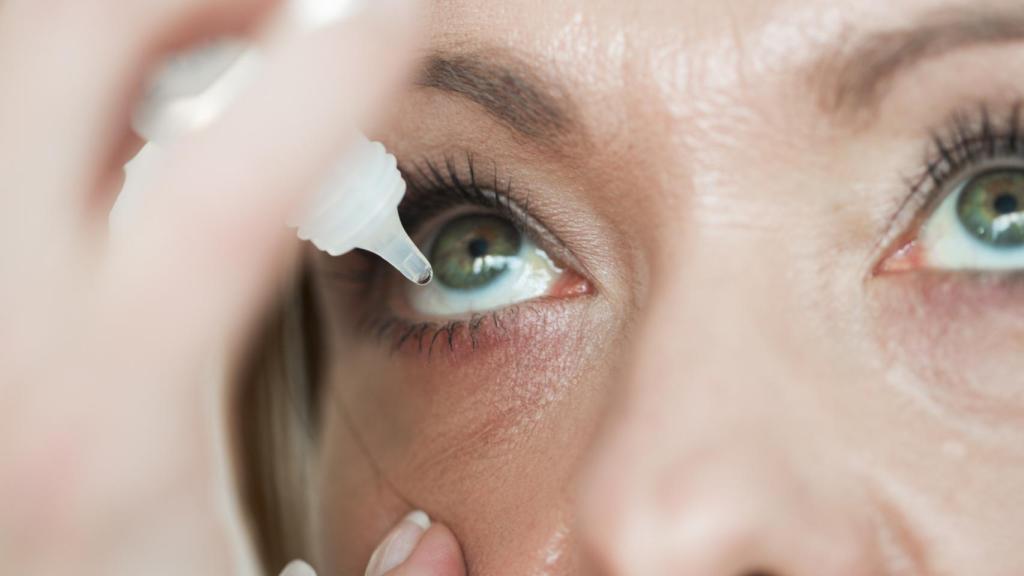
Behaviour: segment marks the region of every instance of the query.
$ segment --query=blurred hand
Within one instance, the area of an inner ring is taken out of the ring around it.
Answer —
[[[343,149],[353,127],[366,122],[373,106],[401,78],[410,18],[389,18],[402,2],[376,2],[357,17],[277,47],[267,55],[264,75],[220,121],[170,148],[158,186],[148,192],[143,212],[133,215],[130,243],[108,243],[106,218],[122,177],[121,166],[140,144],[128,129],[130,108],[147,70],[169,50],[213,34],[252,32],[265,25],[275,0],[0,0],[0,327],[0,575],[232,574],[236,535],[226,524],[215,437],[223,419],[209,408],[226,395],[205,373],[211,349],[236,346],[273,283],[290,262],[285,216]]]

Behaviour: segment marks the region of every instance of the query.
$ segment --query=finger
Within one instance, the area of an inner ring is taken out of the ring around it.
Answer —
[[[0,149],[13,172],[4,172],[5,180],[20,175],[21,194],[35,197],[32,216],[60,231],[81,212],[82,194],[91,193],[97,184],[103,184],[128,129],[131,103],[143,84],[144,71],[168,50],[209,35],[239,32],[260,23],[277,0],[154,0],[127,3],[119,0],[6,0],[0,8],[0,70],[7,88],[0,95]]]
[[[386,576],[465,576],[466,572],[465,563],[460,546],[451,531],[441,524],[434,524],[425,532],[408,559],[399,566],[386,574]]]
[[[397,526],[390,531],[372,555],[365,572],[365,576],[464,576],[465,568],[460,547],[451,531],[439,524],[432,524],[428,516],[420,511],[415,511],[406,516]]]
[[[203,348],[241,328],[258,299],[266,293],[270,279],[286,259],[289,235],[284,225],[290,212],[343,151],[355,130],[404,74],[412,28],[409,19],[396,13],[398,2],[369,9],[338,26],[318,30],[266,54],[264,73],[218,123],[178,143],[168,153],[169,158],[131,228],[134,234],[131,246],[124,246],[112,263],[111,280],[118,289],[117,307],[166,335],[159,351],[163,362],[180,361],[172,346],[185,346],[183,353]]]
[[[372,554],[365,572],[365,576],[383,576],[409,559],[425,533],[431,528],[431,522],[427,514],[421,511],[413,511],[404,517],[384,538]]]

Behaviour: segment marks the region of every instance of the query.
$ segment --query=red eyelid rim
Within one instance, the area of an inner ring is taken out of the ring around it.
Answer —
[[[915,271],[925,267],[926,259],[926,252],[920,241],[916,238],[906,242],[902,243],[899,248],[882,260],[876,269],[875,275],[883,275],[905,273]]]
[[[568,297],[584,295],[593,293],[593,287],[589,281],[581,275],[575,272],[570,268],[563,268],[562,275],[551,288],[547,297]]]

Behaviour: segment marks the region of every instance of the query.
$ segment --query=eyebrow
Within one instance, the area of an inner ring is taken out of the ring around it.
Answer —
[[[812,69],[812,76],[820,84],[823,106],[827,112],[842,114],[875,108],[894,79],[904,72],[923,62],[963,48],[999,45],[1024,40],[1024,6],[987,7],[966,6],[954,8],[945,8],[927,13],[915,23],[905,28],[872,33],[825,56]]]
[[[429,56],[417,81],[420,87],[431,88],[463,97],[481,106],[493,117],[516,132],[533,140],[556,142],[570,136],[582,134],[577,105],[572,100],[567,89],[558,83],[542,77],[527,65],[506,53],[498,51],[488,51],[463,54],[434,53]]]

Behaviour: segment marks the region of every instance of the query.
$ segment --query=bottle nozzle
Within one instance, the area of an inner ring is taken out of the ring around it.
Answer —
[[[406,233],[398,217],[397,211],[393,211],[391,215],[377,228],[378,232],[369,239],[364,241],[359,247],[378,255],[399,271],[409,280],[421,286],[429,284],[433,277],[433,271],[430,263]]]

